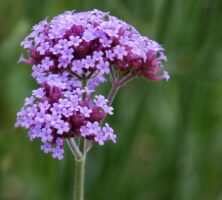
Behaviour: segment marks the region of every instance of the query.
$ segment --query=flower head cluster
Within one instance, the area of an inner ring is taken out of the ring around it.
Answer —
[[[43,87],[33,91],[32,96],[25,99],[25,105],[17,114],[17,119],[16,126],[18,126],[29,129],[29,135],[30,139],[40,138],[43,144],[40,148],[46,153],[52,152],[54,158],[62,159],[64,151],[63,148],[63,144],[64,140],[76,136],[83,137],[89,140],[93,140],[97,142],[101,145],[103,145],[105,141],[111,140],[116,143],[116,136],[114,133],[112,128],[106,123],[104,127],[101,127],[100,123],[107,114],[112,116],[113,112],[113,108],[108,105],[108,100],[101,95],[96,95],[93,100],[91,97],[93,91],[86,88],[82,89],[78,88],[71,90],[67,90],[57,86],[61,84],[51,84],[49,82]],[[84,95],[86,98],[82,99]]]
[[[136,75],[146,77],[155,80],[168,79],[169,75],[164,71],[162,75],[157,74],[162,68],[162,61],[166,61],[166,57],[163,52],[164,50],[161,45],[152,40],[140,35],[138,31],[132,26],[115,17],[111,16],[107,13],[96,10],[92,11],[76,13],[73,11],[66,12],[54,18],[49,22],[45,20],[34,26],[32,31],[21,44],[24,48],[28,50],[28,59],[21,57],[19,60],[33,65],[33,76],[40,83],[44,82],[45,77],[49,74],[57,74],[66,71],[73,73],[78,77],[90,77],[94,74],[100,75],[96,82],[104,81],[103,75],[110,73],[110,66],[115,66],[115,69],[125,73],[130,71]]]
[[[113,96],[118,88],[133,78],[141,76],[154,80],[170,79],[167,71],[162,71],[162,62],[167,60],[162,46],[152,40],[140,35],[138,31],[132,26],[119,19],[104,12],[94,10],[87,12],[79,12],[69,11],[55,17],[50,22],[46,19],[33,27],[31,33],[22,41],[21,45],[26,49],[28,58],[20,57],[19,61],[32,65],[32,75],[40,85],[39,89],[33,91],[31,97],[26,98],[24,107],[18,112],[16,126],[18,126],[29,129],[29,135],[30,139],[40,138],[43,144],[40,148],[46,153],[51,152],[54,158],[63,159],[63,144],[64,140],[74,137],[80,137],[92,140],[102,145],[109,140],[116,142],[116,136],[107,122],[103,127],[102,123],[106,115],[113,115],[113,109],[110,105],[112,101]],[[116,90],[112,91],[108,101],[103,95],[93,95],[95,88],[101,83],[106,81],[109,74],[115,89]]]

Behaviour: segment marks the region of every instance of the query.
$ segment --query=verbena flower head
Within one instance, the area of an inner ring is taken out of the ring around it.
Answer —
[[[162,62],[167,60],[165,55],[163,47],[156,42],[140,34],[134,27],[115,17],[109,15],[109,13],[94,10],[87,12],[79,12],[69,11],[55,17],[50,22],[47,18],[33,27],[31,32],[24,40],[21,44],[27,51],[26,59],[22,55],[18,61],[32,65],[32,75],[40,85],[39,89],[33,91],[31,97],[26,98],[24,107],[18,112],[16,126],[18,126],[29,129],[29,135],[30,139],[40,138],[43,144],[40,148],[46,153],[52,152],[54,158],[63,159],[63,144],[64,140],[74,137],[79,137],[94,141],[102,145],[109,140],[116,142],[116,136],[112,128],[107,123],[102,126],[102,122],[106,116],[113,114],[113,109],[110,105],[115,92],[112,91],[108,99],[101,95],[95,95],[94,91],[97,86],[103,82],[107,81],[109,76],[116,90],[132,78],[142,76],[152,80],[170,79],[168,73],[162,70]]]
[[[38,138],[40,138],[43,144],[40,148],[46,153],[52,152],[54,158],[63,159],[63,144],[64,140],[74,137],[83,137],[89,140],[93,140],[102,145],[109,140],[116,142],[116,136],[114,133],[112,128],[106,123],[103,128],[100,123],[107,114],[112,116],[113,112],[113,108],[108,105],[108,100],[101,95],[97,95],[92,99],[92,91],[87,88],[80,89],[80,88],[69,90],[62,88],[60,83],[56,84],[57,83],[51,84],[49,81],[45,86],[32,92],[32,96],[25,99],[25,105],[17,114],[17,119],[16,126],[18,126],[29,129],[29,136],[31,140]],[[85,101],[81,96],[86,96]]]
[[[170,78],[165,71],[162,75],[157,73],[162,70],[162,61],[166,61],[166,57],[164,54],[164,49],[156,42],[140,35],[138,31],[132,26],[115,17],[111,16],[107,13],[96,10],[87,12],[76,12],[72,11],[66,12],[54,18],[50,22],[46,19],[33,27],[31,32],[21,44],[28,52],[28,59],[22,58],[19,60],[33,65],[33,76],[40,83],[44,82],[44,77],[51,73],[56,74],[66,71],[72,72],[81,77],[90,77],[94,72],[98,75],[110,74],[109,66],[112,65],[118,70],[124,73],[130,70],[138,76],[144,76],[150,79],[157,80],[166,79]]]

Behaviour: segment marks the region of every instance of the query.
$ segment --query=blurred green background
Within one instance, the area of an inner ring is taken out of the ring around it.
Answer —
[[[88,156],[87,164],[86,193],[86,200],[222,200],[222,194],[222,0],[72,0],[0,0],[0,200],[51,200],[72,199],[72,188],[74,169],[73,157],[66,146],[65,160],[58,161],[42,153],[38,141],[30,143],[26,130],[14,130],[14,125],[16,113],[23,104],[24,98],[31,94],[31,90],[37,87],[31,76],[31,67],[23,64],[16,64],[22,49],[19,45],[20,41],[29,33],[31,26],[48,16],[52,17],[66,10],[89,10],[95,8],[107,11],[134,25],[140,32],[164,45],[169,61],[165,66],[173,78],[168,82],[157,82],[140,79],[131,82],[120,91],[114,103],[115,113],[109,120],[118,135],[118,141],[115,145],[111,143],[107,144],[103,147],[95,146]]]

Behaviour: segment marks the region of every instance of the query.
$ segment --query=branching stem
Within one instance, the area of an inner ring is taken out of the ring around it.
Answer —
[[[80,138],[80,141],[78,145],[77,145],[75,141],[72,137],[71,139],[67,139],[67,142],[74,156],[76,161],[74,187],[74,200],[84,200],[84,183],[85,169],[85,165],[86,155],[92,146],[92,142],[84,138]],[[112,82],[112,87],[109,93],[107,98],[108,102],[108,104],[110,107],[119,89],[132,79],[135,78],[135,74],[131,73],[125,74],[124,76],[120,77],[117,78],[115,71],[111,65],[110,67],[110,71]],[[78,77],[78,75],[77,74],[73,74],[73,75],[82,80],[82,85],[84,88],[87,84],[87,77]],[[83,101],[86,100],[86,94],[84,93],[82,99],[83,97]],[[100,125],[102,124],[106,116],[106,114],[100,123]],[[89,76],[91,77],[93,73]]]
[[[67,141],[68,145],[76,160],[81,159],[83,155],[82,155],[81,151],[80,151],[78,146],[73,138],[69,138],[71,139],[67,139]]]

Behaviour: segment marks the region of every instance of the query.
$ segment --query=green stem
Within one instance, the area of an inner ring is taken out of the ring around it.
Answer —
[[[84,184],[85,168],[85,164],[87,151],[91,148],[92,144],[90,140],[90,142],[88,142],[84,139],[80,139],[79,143],[77,146],[74,140],[67,140],[68,143],[70,148],[75,156],[76,160],[75,170],[74,195],[74,200],[84,200]],[[110,92],[107,99],[108,99],[108,105],[110,106],[112,103],[114,99],[119,88],[129,81],[135,77],[134,75],[127,76],[127,77],[123,79],[118,80],[117,81],[114,72],[111,68],[112,76],[112,78],[113,84]],[[82,83],[83,88],[87,85],[87,81],[86,78],[83,78]],[[86,93],[84,93],[82,97],[84,102],[86,98]],[[106,116],[105,116],[101,122],[99,123],[102,124]]]
[[[83,156],[82,155],[81,151],[80,151],[78,146],[75,141],[74,138],[70,138],[72,139],[68,139],[66,140],[70,149],[73,154],[75,158],[75,159],[79,159]]]
[[[110,106],[112,103],[120,87],[119,85],[115,84],[113,84],[109,94],[107,98],[108,100],[108,105]]]
[[[84,200],[84,183],[85,167],[86,155],[84,155],[81,159],[77,160],[76,161],[75,170],[75,174],[74,191],[74,199],[72,200]]]

